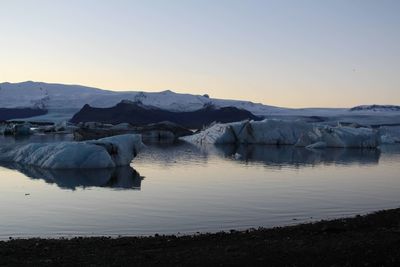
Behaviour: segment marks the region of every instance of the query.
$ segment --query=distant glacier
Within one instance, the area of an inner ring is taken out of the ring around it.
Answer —
[[[367,125],[387,125],[400,124],[400,110],[399,106],[367,105],[351,108],[304,108],[298,109],[278,107],[247,101],[219,99],[211,98],[208,94],[199,95],[175,93],[169,90],[158,92],[124,91],[119,92],[77,85],[69,85],[27,81],[20,83],[0,83],[0,108],[6,109],[15,108],[30,108],[46,110],[47,114],[33,118],[38,121],[61,121],[70,120],[86,103],[92,107],[105,108],[114,106],[124,100],[139,102],[144,105],[177,112],[184,112],[195,111],[211,105],[217,107],[234,107],[246,110],[257,116],[266,117],[279,117],[284,116],[288,119],[300,119],[328,121],[335,123],[344,121],[348,123],[359,123]]]

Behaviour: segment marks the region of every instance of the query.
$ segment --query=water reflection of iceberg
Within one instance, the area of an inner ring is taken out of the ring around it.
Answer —
[[[117,189],[133,189],[140,190],[142,178],[139,173],[129,166],[107,169],[78,169],[56,170],[44,169],[32,166],[17,164],[14,163],[10,164],[6,164],[2,163],[1,166],[16,170],[33,179],[41,179],[50,184],[55,184],[61,188],[74,190],[79,187],[83,188],[94,187],[105,187]]]
[[[237,159],[241,161],[261,163],[270,166],[282,166],[286,165],[291,166],[299,166],[325,164],[332,164],[349,165],[353,164],[368,165],[379,164],[380,152],[378,149],[335,149],[313,150],[288,146],[282,146],[278,147],[274,146],[246,145],[241,145],[237,146],[233,145],[219,145],[215,148],[225,157],[234,157],[235,154]]]
[[[381,156],[381,151],[378,149],[358,149],[328,148],[321,150],[313,150],[289,146],[248,145],[204,145],[198,146],[187,143],[180,143],[167,146],[148,146],[146,150],[138,156],[138,160],[144,162],[151,162],[151,164],[162,164],[168,166],[172,164],[191,164],[196,163],[207,164],[209,158],[215,156],[226,159],[243,163],[252,163],[264,165],[271,168],[283,166],[296,167],[306,167],[324,164],[351,165],[357,164],[360,165],[377,165]]]

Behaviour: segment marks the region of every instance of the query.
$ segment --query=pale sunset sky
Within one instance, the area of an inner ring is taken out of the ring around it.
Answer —
[[[150,0],[146,1],[122,0],[0,0],[0,82],[20,82],[28,80],[56,83],[78,84],[114,90],[128,90],[159,91],[167,89],[183,93],[203,94],[208,93],[211,97],[250,100],[270,105],[292,107],[348,107],[361,104],[400,104],[400,0],[275,0]]]

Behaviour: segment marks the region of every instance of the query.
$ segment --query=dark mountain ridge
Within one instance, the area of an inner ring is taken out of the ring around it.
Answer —
[[[28,118],[47,114],[47,110],[43,109],[33,108],[0,108],[0,121],[4,121],[13,119],[22,118]]]
[[[378,105],[374,104],[376,105],[363,105],[354,107],[349,110],[351,111],[400,111],[400,106],[394,105]]]
[[[198,129],[215,121],[225,123],[239,121],[248,119],[253,120],[261,120],[261,118],[254,115],[249,111],[233,107],[225,107],[219,108],[209,105],[199,110],[188,112],[175,112],[144,105],[139,102],[122,101],[115,106],[108,108],[98,108],[92,107],[86,104],[79,112],[75,114],[71,120],[74,123],[95,121],[96,122],[115,124],[124,123],[129,123],[133,125],[143,125],[165,121],[169,121],[183,126],[189,128]]]

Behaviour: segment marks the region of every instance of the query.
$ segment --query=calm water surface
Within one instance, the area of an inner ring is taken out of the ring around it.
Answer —
[[[11,237],[41,237],[115,235],[151,235],[157,233],[180,233],[211,232],[233,229],[242,229],[261,226],[266,227],[347,216],[400,206],[400,148],[390,147],[379,150],[355,150],[333,149],[317,151],[287,147],[256,146],[238,147],[233,146],[198,148],[188,144],[149,146],[134,159],[131,166],[112,170],[64,171],[52,171],[12,164],[0,164],[0,239]],[[14,140],[0,137],[0,144],[13,144],[27,142],[54,142],[72,138],[68,136],[35,136],[27,139]]]

